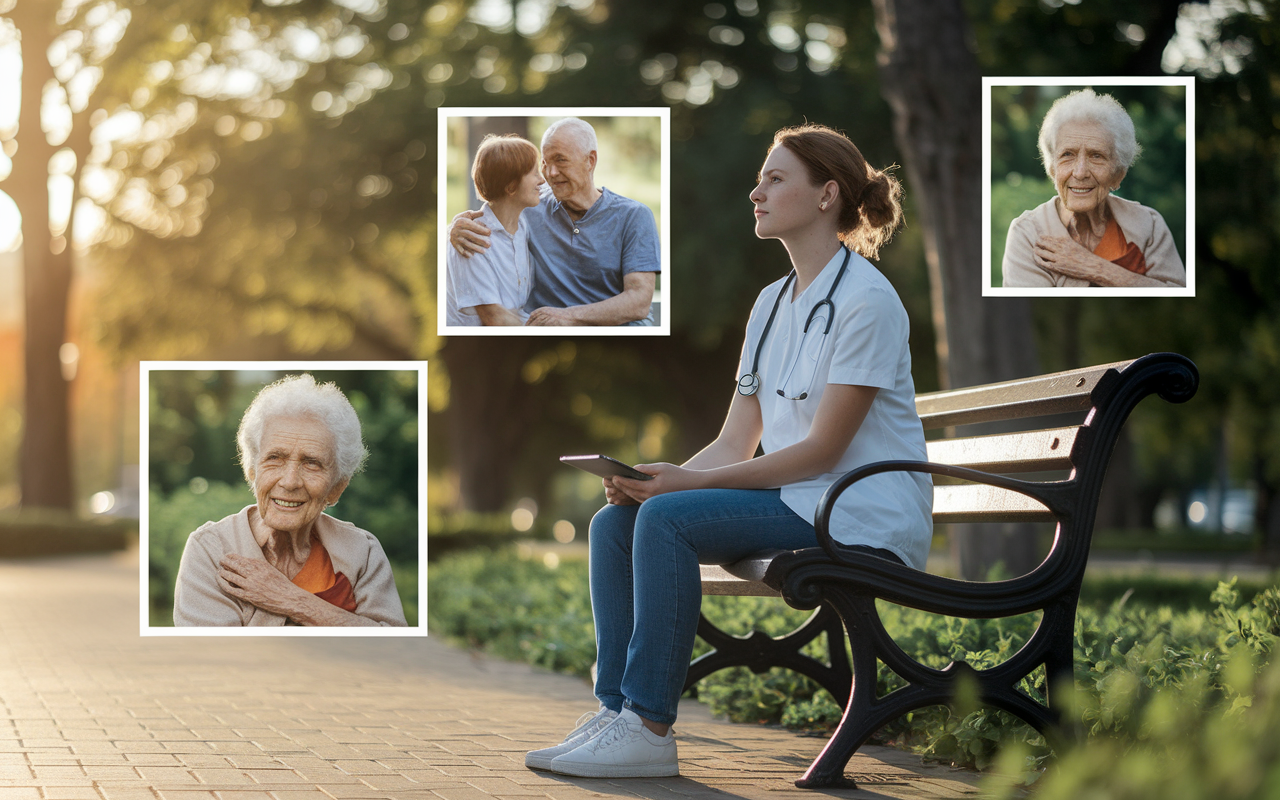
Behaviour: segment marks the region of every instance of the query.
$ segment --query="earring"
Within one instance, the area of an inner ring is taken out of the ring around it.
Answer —
[[[825,210],[827,206],[827,204],[825,201],[820,203],[820,210]]]

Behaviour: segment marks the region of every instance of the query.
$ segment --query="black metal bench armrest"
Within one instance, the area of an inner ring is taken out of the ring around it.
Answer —
[[[821,501],[815,525],[821,547],[779,554],[770,564],[763,581],[780,592],[796,607],[812,607],[822,601],[816,584],[834,580],[895,603],[937,613],[976,617],[997,617],[1042,608],[1046,598],[1057,596],[1079,581],[1075,569],[1052,556],[1033,572],[1007,581],[969,582],[931,575],[908,566],[848,549],[832,538],[829,531],[830,517],[838,496],[853,483],[871,475],[892,471],[917,471],[948,475],[1015,491],[1038,500],[1062,519],[1069,516],[1075,482],[1033,483],[959,467],[916,461],[890,461],[873,463],[850,471],[833,483]]]
[[[847,472],[830,485],[820,500],[814,523],[819,543],[834,562],[851,567],[855,562],[850,561],[850,551],[832,537],[830,530],[830,520],[840,495],[856,482],[877,474],[898,471],[931,473],[997,487],[1022,494],[1041,502],[1058,521],[1069,516],[1074,503],[1076,489],[1073,481],[1051,482],[1031,482],[967,468],[929,462],[895,460],[870,463]],[[858,558],[858,565],[866,563]]]

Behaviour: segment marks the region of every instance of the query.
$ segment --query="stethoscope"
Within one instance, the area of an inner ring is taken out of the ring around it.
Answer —
[[[744,396],[752,396],[759,390],[761,381],[759,374],[760,359],[764,344],[770,331],[783,298],[786,294],[796,274],[794,268],[788,275],[776,299],[758,343],[750,372],[741,376],[738,381],[737,392]],[[807,334],[812,323],[822,309],[828,310],[822,335],[825,336],[829,333],[835,314],[834,304],[832,298],[845,272],[851,256],[851,250],[846,247],[844,258],[836,276],[825,298],[814,305],[807,318],[802,332],[802,336]],[[777,394],[787,399],[804,400],[808,395],[807,389],[795,397],[788,397],[781,389],[777,389]],[[796,360],[798,361],[803,350],[803,346],[796,349]],[[788,381],[795,368],[794,362],[787,374]]]

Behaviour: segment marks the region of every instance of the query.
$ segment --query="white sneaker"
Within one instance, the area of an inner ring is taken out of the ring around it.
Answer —
[[[551,747],[528,752],[525,761],[526,768],[549,770],[551,762],[555,757],[570,752],[584,743],[617,717],[617,713],[602,706],[594,715],[589,712],[578,719],[578,726],[566,736],[562,743]]]
[[[619,715],[585,743],[573,750],[553,759],[550,766],[551,771],[561,774],[584,777],[618,778],[631,777],[666,777],[679,775],[676,743],[671,732],[661,737],[647,730],[639,716],[625,707]]]

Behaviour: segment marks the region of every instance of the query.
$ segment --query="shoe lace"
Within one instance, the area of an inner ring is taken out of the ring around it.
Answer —
[[[619,718],[615,718],[610,725],[606,727],[592,740],[593,750],[598,750],[612,745],[628,737],[631,732],[627,722]]]

